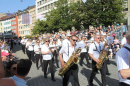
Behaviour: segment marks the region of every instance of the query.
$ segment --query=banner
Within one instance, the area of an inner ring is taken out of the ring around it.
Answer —
[[[22,14],[22,24],[32,24],[32,15],[30,14]]]
[[[85,0],[81,0],[85,3],[87,1]]]
[[[46,16],[44,15],[42,15],[38,14],[37,17],[37,19],[44,20],[42,19]]]

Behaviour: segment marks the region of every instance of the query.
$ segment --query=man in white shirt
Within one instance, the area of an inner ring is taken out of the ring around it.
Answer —
[[[90,64],[88,58],[87,47],[88,49],[87,42],[86,44],[85,39],[88,39],[84,36],[80,39],[83,39],[78,43],[84,44],[82,45],[86,45],[85,46],[82,50],[80,54],[81,59],[80,60],[80,65],[81,67],[83,62],[84,56],[86,58],[87,66],[88,67],[90,68]]]
[[[123,35],[123,39],[121,41],[121,47],[123,47],[126,43],[127,42],[126,39],[126,32],[124,32]]]
[[[67,38],[62,41],[62,46],[70,44],[70,40],[69,42],[71,36],[70,33],[67,33],[66,37]]]
[[[44,77],[47,78],[47,68],[49,63],[51,75],[51,79],[54,81],[56,81],[54,78],[54,74],[53,65],[54,67],[52,60],[52,52],[54,52],[50,49],[49,45],[50,41],[50,39],[48,38],[45,39],[45,44],[42,46],[41,51],[43,59],[44,67]]]
[[[61,67],[64,68],[65,64],[69,59],[74,52],[75,52],[75,48],[77,40],[78,40],[77,36],[73,35],[71,38],[70,44],[68,45],[66,45],[62,46],[62,47],[59,52],[59,56],[61,64]],[[71,67],[70,68],[64,75],[63,82],[63,86],[67,86],[68,81],[71,74],[71,72],[74,78],[74,86],[81,86],[79,85],[78,74],[78,66],[79,65],[75,64]],[[63,59],[62,57],[63,54]],[[77,56],[79,56],[78,54]]]
[[[36,66],[39,71],[38,62],[39,64],[39,60],[40,58],[41,67],[42,65],[42,69],[43,71],[42,58],[41,53],[41,49],[40,40],[38,40],[37,39],[36,44],[34,47],[35,56],[36,62]]]
[[[97,69],[96,64],[100,62],[100,60],[98,59],[100,55],[101,51],[103,47],[103,45],[100,41],[100,35],[96,34],[94,37],[95,42],[91,44],[89,48],[89,52],[88,52],[90,57],[92,58],[92,71],[89,81],[89,85],[92,86],[93,86],[93,80],[95,76],[98,71],[98,67]],[[104,62],[100,70],[101,74],[102,82],[102,86],[106,86],[106,62]]]
[[[30,38],[29,41],[27,48],[28,48],[28,53],[29,59],[33,61],[35,64],[34,53],[34,48],[32,44],[32,40]]]
[[[126,38],[127,42],[124,46],[125,47],[123,47],[119,50],[117,51],[116,55],[116,59],[118,72],[119,82],[119,86],[130,86],[130,79],[128,79],[130,76],[130,30],[128,30],[126,34]]]
[[[25,46],[26,42],[25,37],[21,40],[22,48],[22,50],[25,55]]]

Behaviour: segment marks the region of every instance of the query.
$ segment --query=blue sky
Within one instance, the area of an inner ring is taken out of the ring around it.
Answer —
[[[8,11],[11,13],[17,12],[18,10],[22,10],[28,7],[29,6],[35,5],[35,0],[22,0],[24,2],[21,2],[21,0],[4,0],[0,0],[0,13],[8,13]]]

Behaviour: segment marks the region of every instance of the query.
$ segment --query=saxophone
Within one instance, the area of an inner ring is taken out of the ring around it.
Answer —
[[[107,60],[107,52],[105,53],[103,52],[107,44],[106,41],[105,43],[102,50],[98,59],[100,60],[100,62],[96,64],[96,66],[98,69],[102,69],[101,68],[105,60]]]
[[[65,67],[60,69],[58,75],[63,76],[69,69],[69,68],[75,64],[77,64],[79,62],[79,58],[75,55],[78,54],[81,52],[81,48],[79,48],[75,50],[74,54],[70,57],[68,61],[66,62]]]

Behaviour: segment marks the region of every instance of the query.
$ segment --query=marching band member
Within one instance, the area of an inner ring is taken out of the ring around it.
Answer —
[[[25,55],[25,45],[26,41],[25,38],[26,37],[22,38],[21,42],[22,46],[22,50]]]
[[[33,61],[35,64],[34,57],[34,48],[32,44],[32,40],[30,39],[29,38],[28,50],[29,59]]]
[[[37,39],[36,44],[34,47],[35,56],[36,62],[36,66],[39,71],[38,63],[40,58],[41,67],[42,66],[43,66],[42,63],[42,59],[41,56],[42,58],[41,53],[41,49],[40,40],[38,40]],[[44,68],[42,67],[42,69]]]
[[[54,78],[53,63],[52,60],[52,52],[53,52],[49,47],[50,39],[48,38],[45,39],[45,44],[42,46],[41,51],[43,59],[44,67],[44,77],[47,78],[47,71],[48,63],[50,67],[51,77],[53,81],[56,81]]]
[[[92,58],[92,71],[89,81],[89,85],[92,86],[93,86],[93,80],[98,70],[96,66],[96,63],[99,63],[101,61],[97,58],[99,58],[101,51],[103,47],[103,45],[100,41],[100,37],[97,33],[94,38],[95,42],[91,44],[89,48],[89,52],[88,52],[90,57]],[[104,62],[100,70],[101,74],[102,82],[102,86],[106,86],[106,66],[105,62]]]
[[[28,49],[29,41],[28,39],[25,45],[26,51],[26,53],[29,59],[29,53],[28,55],[29,50]]]
[[[123,46],[125,47],[123,47],[119,50],[117,51],[116,55],[116,59],[118,72],[119,82],[119,86],[130,86],[130,79],[128,79],[130,76],[130,30],[128,30],[126,34],[126,39],[127,43]]]
[[[70,44],[70,40],[69,42],[71,36],[69,32],[68,32],[66,36],[66,40],[65,38],[62,42],[62,46],[65,45],[69,45]]]
[[[85,45],[85,48],[83,48],[80,54],[81,59],[80,60],[80,64],[82,67],[83,60],[85,56],[86,59],[87,65],[90,69],[90,64],[88,58],[88,54],[87,56],[88,52],[87,54],[87,48],[86,50],[87,44],[85,42],[86,37],[82,37],[81,39],[83,39],[78,43],[81,43]]]
[[[53,38],[52,45],[50,46],[54,46],[54,50],[53,48],[54,52],[52,53],[53,55],[53,57],[52,58],[54,62],[54,57],[55,57],[57,68],[59,68],[58,59],[58,46],[56,41],[58,40],[54,39]]]
[[[77,40],[78,40],[77,36],[73,35],[71,38],[71,40],[69,46],[67,45],[63,45],[59,52],[59,56],[61,64],[61,67],[64,68],[65,64],[69,59],[74,52],[75,52],[75,48]],[[73,75],[74,79],[74,86],[81,86],[79,85],[78,74],[78,66],[79,65],[75,64],[71,67],[70,68],[64,75],[63,82],[63,86],[67,86],[68,81],[71,74]],[[63,54],[63,58],[62,60],[62,56]],[[78,54],[77,56],[79,56]]]

